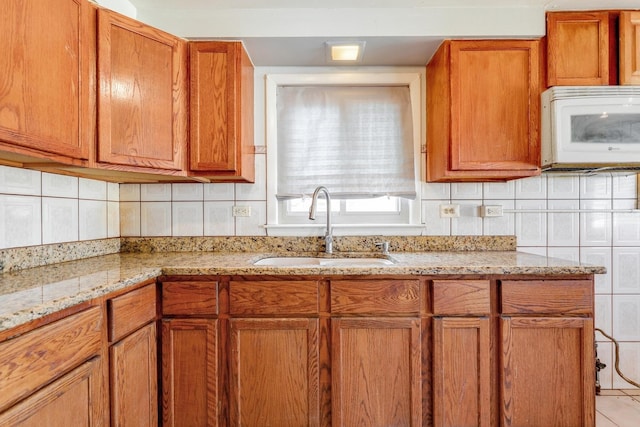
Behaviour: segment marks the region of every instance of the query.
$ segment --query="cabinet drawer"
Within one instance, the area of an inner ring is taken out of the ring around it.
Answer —
[[[0,344],[0,382],[2,390],[0,394],[0,411],[54,379],[70,371],[82,363],[100,352],[103,322],[103,313],[100,307],[91,307],[83,312],[70,316],[4,342]]]
[[[490,282],[487,280],[434,280],[432,283],[433,299],[433,313],[436,315],[484,315],[490,313]]]
[[[381,314],[385,313],[396,314],[418,314],[420,306],[419,280],[337,280],[331,282],[331,312],[341,314]]]
[[[231,281],[229,290],[230,306],[230,314],[235,315],[266,315],[297,314],[306,315],[317,314],[319,309],[318,283],[314,281]]]
[[[593,283],[589,280],[538,280],[510,281],[501,281],[502,314],[593,314]]]
[[[192,282],[184,281],[186,282],[166,282],[162,284],[162,311],[163,315],[180,315],[184,316],[199,315],[217,315],[219,311],[218,308],[218,283],[214,281]]]
[[[112,342],[118,341],[123,337],[156,318],[156,287],[155,283],[127,293],[107,301],[109,320],[109,340]]]

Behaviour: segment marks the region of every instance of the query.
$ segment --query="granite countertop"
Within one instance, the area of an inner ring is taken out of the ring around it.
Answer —
[[[82,302],[119,290],[136,283],[162,275],[351,275],[399,275],[470,274],[515,274],[554,275],[604,273],[605,267],[583,265],[574,262],[519,252],[512,250],[501,251],[471,251],[393,252],[389,255],[394,264],[381,266],[371,264],[332,266],[305,264],[287,267],[255,266],[257,260],[270,256],[284,255],[280,252],[207,252],[199,251],[136,253],[116,253],[0,274],[0,332]],[[300,255],[309,256],[315,253],[286,252],[286,256]],[[345,255],[359,255],[351,252]]]

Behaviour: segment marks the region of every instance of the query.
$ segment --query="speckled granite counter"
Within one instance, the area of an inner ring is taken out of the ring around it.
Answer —
[[[0,331],[8,329],[82,302],[122,289],[132,284],[161,275],[272,275],[280,274],[293,275],[382,275],[487,274],[524,274],[549,275],[605,273],[604,267],[582,265],[572,262],[508,250],[502,251],[430,252],[391,252],[394,265],[384,266],[361,265],[333,267],[314,265],[301,265],[289,267],[255,266],[254,262],[272,254],[264,252],[156,252],[111,254],[6,273],[0,276]],[[299,253],[288,251],[286,255],[291,256]]]

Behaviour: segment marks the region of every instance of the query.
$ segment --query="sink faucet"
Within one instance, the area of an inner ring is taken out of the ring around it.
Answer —
[[[330,254],[333,252],[333,242],[331,222],[331,200],[330,195],[326,187],[322,186],[318,186],[313,193],[311,205],[309,212],[309,219],[315,220],[317,200],[320,192],[322,192],[325,194],[326,202],[326,213],[327,211],[326,220],[325,246],[325,253]]]

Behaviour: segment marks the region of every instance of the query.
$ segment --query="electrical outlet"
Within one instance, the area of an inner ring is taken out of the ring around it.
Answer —
[[[456,204],[443,204],[441,205],[440,206],[440,217],[443,218],[452,218],[459,217],[460,215],[460,205]]]
[[[233,206],[233,210],[232,213],[234,217],[247,217],[251,216],[251,207],[249,206]]]
[[[503,215],[503,207],[500,205],[482,205],[481,208],[480,212],[482,217],[502,217]]]

